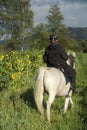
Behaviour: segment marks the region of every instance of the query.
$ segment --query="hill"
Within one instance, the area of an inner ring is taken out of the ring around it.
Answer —
[[[69,27],[69,30],[71,34],[75,39],[79,40],[83,40],[87,39],[87,27]]]

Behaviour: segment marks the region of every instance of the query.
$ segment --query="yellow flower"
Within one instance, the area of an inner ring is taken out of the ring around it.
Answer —
[[[20,59],[17,60],[19,64],[20,63],[23,61]]]
[[[8,65],[11,70],[12,68],[12,63],[9,62]]]
[[[16,73],[13,73],[12,76],[13,81],[16,77],[17,76]]]
[[[33,63],[29,60],[28,63],[29,64]]]
[[[23,67],[20,69],[23,70],[25,68]]]
[[[27,54],[26,56],[29,58],[31,57]]]
[[[7,53],[6,56],[7,57],[8,57]]]
[[[2,61],[4,57],[3,54],[0,58],[0,61]]]
[[[38,58],[41,59],[42,57],[41,53],[40,55],[39,53]]]
[[[23,70],[24,68],[24,64],[21,64],[19,67],[20,70]]]

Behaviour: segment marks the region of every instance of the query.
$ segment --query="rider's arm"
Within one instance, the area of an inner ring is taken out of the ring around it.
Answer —
[[[66,51],[65,50],[65,49],[60,46],[60,54],[61,56],[65,61],[68,60],[68,56]]]

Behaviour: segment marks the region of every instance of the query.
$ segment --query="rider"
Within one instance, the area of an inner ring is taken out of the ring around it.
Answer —
[[[47,63],[47,67],[51,67],[60,68],[58,67],[62,68],[71,79],[71,90],[72,88],[73,92],[76,92],[75,81],[76,72],[75,71],[71,66],[66,63],[67,59],[68,61],[68,56],[64,48],[63,48],[58,44],[58,40],[56,36],[57,35],[52,34],[52,36],[51,34],[49,38],[50,42],[50,46],[49,44],[45,50],[45,52],[43,56],[44,62]]]

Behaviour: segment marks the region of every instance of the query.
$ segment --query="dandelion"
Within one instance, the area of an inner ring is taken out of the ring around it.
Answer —
[[[17,76],[16,73],[13,73],[12,76],[13,81]]]

